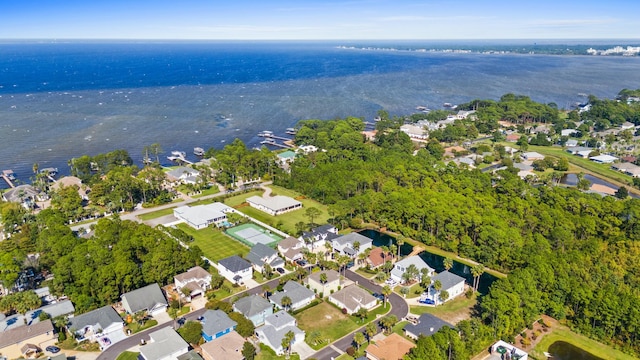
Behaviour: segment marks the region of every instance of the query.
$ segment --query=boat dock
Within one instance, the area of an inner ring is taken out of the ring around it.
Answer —
[[[267,138],[276,139],[284,141],[292,141],[292,139],[278,136],[274,135],[272,132],[268,131],[263,131],[263,132],[258,134],[258,136]]]
[[[294,135],[294,137],[297,133],[297,130],[294,128],[287,128],[286,130],[286,134],[290,135]]]
[[[15,186],[12,181],[13,180],[15,180],[15,175],[13,171],[11,170],[3,170],[1,176],[8,185],[11,188],[15,188]]]
[[[276,142],[272,139],[266,139],[268,140],[261,141],[260,144],[266,145],[270,145],[282,148],[289,149],[294,148],[290,146],[285,144],[280,144]]]
[[[178,162],[182,162],[188,164],[192,164],[194,163],[186,159],[186,153],[181,151],[172,151],[171,153],[172,155],[167,157],[168,160]]]

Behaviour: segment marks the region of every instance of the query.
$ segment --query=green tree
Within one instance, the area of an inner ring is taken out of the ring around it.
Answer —
[[[374,335],[378,333],[378,328],[375,323],[376,322],[369,322],[365,327],[365,332],[367,336],[367,341],[370,343]]]
[[[355,314],[361,321],[365,319],[368,315],[368,311],[366,308],[362,307],[358,309],[358,310]]]
[[[314,207],[310,207],[305,209],[305,215],[309,220],[310,227],[314,228],[314,220],[322,214],[322,212],[318,209]]]
[[[358,350],[359,350],[361,345],[366,341],[364,334],[361,332],[356,332],[354,335],[354,343],[355,343]]]
[[[290,297],[288,296],[284,296],[281,300],[281,304],[285,309],[285,310],[289,311],[289,307],[292,305],[292,301]]]
[[[388,297],[392,292],[392,290],[390,286],[388,285],[386,285],[382,287],[381,292],[383,296],[383,306],[386,305],[386,300],[387,302]]]
[[[202,325],[199,321],[187,321],[183,326],[178,329],[178,332],[184,340],[191,344],[197,344],[201,341]]]
[[[243,345],[242,354],[245,360],[254,360],[254,359],[256,355],[256,349],[253,344],[247,341],[245,341]]]
[[[439,296],[439,300],[442,302],[444,302],[449,299],[449,295],[448,291],[444,290],[441,290]]]
[[[447,257],[443,259],[443,265],[446,271],[450,270],[451,269],[453,265],[453,260],[449,257]]]
[[[381,327],[388,333],[390,333],[393,326],[395,326],[398,321],[397,317],[396,316],[392,314],[393,315],[388,315],[379,320]]]
[[[618,189],[615,193],[615,197],[619,199],[626,199],[629,195],[629,193],[626,187],[622,186],[618,188]]]
[[[292,342],[295,337],[295,335],[292,331],[288,331],[284,336],[281,343],[283,350],[284,351],[285,351],[287,355],[290,355]]]
[[[477,264],[471,267],[471,273],[474,279],[474,282],[473,287],[474,291],[477,291],[479,284],[480,280],[480,276],[484,273],[484,266],[481,264]]]
[[[237,325],[235,329],[238,334],[245,338],[249,337],[253,335],[255,331],[255,327],[252,321],[246,318],[243,314],[233,311],[228,314],[231,319],[237,323]]]

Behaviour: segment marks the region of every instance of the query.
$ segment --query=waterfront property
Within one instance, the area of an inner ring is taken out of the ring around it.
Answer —
[[[347,255],[353,258],[364,252],[367,249],[372,247],[372,243],[373,241],[369,238],[358,233],[354,232],[339,237],[333,240],[332,243],[333,249],[337,252],[342,255]]]
[[[196,184],[200,175],[199,171],[192,168],[186,167],[181,166],[174,169],[166,173],[167,177],[170,181],[182,183],[187,184]]]
[[[429,287],[427,297],[433,300],[436,304],[442,302],[446,302],[453,299],[458,296],[464,293],[464,289],[465,279],[448,271],[444,271],[432,277],[432,285]],[[433,285],[437,281],[439,281],[441,285],[441,289],[439,291],[435,290]],[[440,294],[444,291],[448,292],[448,297],[445,299],[440,299]]]
[[[182,206],[174,209],[173,213],[176,218],[183,221],[194,229],[202,229],[212,224],[219,224],[227,221],[227,213],[234,212],[236,211],[234,209],[222,203],[217,202],[211,204],[203,205],[199,205],[191,207],[187,206]]]
[[[123,308],[130,314],[134,314],[144,310],[151,316],[167,311],[168,303],[162,291],[157,283],[153,283],[142,288],[140,288],[124,294],[121,297]]]
[[[414,265],[418,271],[416,280],[420,281],[422,274],[422,269],[427,269],[429,276],[433,275],[434,271],[420,256],[416,255],[406,258],[395,263],[393,268],[391,272],[391,278],[398,283],[404,282],[403,275],[411,265]]]
[[[165,327],[149,334],[150,342],[145,345],[140,347],[140,358],[143,360],[176,360],[179,356],[187,353],[189,345],[172,327]]]
[[[237,325],[236,321],[231,320],[227,314],[221,310],[207,310],[203,315],[201,320],[202,326],[202,337],[208,342],[221,337],[233,331]]]
[[[112,306],[108,305],[84,314],[71,318],[67,327],[71,333],[73,333],[79,341],[88,340],[92,342],[97,342],[102,350],[108,347],[112,344],[122,340],[127,337],[124,333],[124,322]]]
[[[236,255],[220,260],[218,264],[218,269],[219,273],[232,283],[241,285],[252,278],[252,265],[247,261]]]
[[[302,208],[302,204],[301,202],[287,196],[279,195],[267,198],[259,196],[252,196],[246,199],[249,205],[270,215],[275,216]]]

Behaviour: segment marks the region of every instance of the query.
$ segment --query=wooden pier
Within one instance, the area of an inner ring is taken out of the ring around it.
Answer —
[[[278,142],[265,140],[260,142],[260,144],[266,145],[270,145],[278,147],[287,149],[291,149],[292,147],[288,145],[282,144],[276,143]]]
[[[12,181],[13,178],[15,180],[14,172],[11,170],[3,170],[2,174],[1,176],[8,185],[11,188],[15,188],[15,186]]]
[[[277,136],[270,132],[261,132],[263,133],[259,133],[258,136],[272,139],[276,139],[284,141],[290,141],[293,139]]]

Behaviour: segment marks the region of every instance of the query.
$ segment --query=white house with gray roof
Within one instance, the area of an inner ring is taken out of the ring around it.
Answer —
[[[245,257],[252,265],[255,271],[259,272],[263,271],[266,264],[270,265],[273,269],[284,266],[284,260],[278,256],[277,251],[266,245],[261,243],[257,243],[252,247],[250,251]]]
[[[415,265],[418,270],[418,282],[422,276],[422,269],[424,268],[428,269],[429,275],[430,277],[435,272],[419,255],[414,255],[401,260],[395,263],[393,268],[391,272],[391,278],[397,282],[400,283],[404,282],[403,275],[406,271],[409,266]]]
[[[165,327],[149,334],[150,340],[147,344],[139,348],[141,358],[145,360],[178,360],[179,356],[188,353],[189,344],[171,327]]]
[[[355,257],[362,253],[367,249],[372,247],[372,239],[355,232],[338,237],[332,241],[332,245],[334,250],[342,255],[347,255],[353,257]],[[358,249],[356,252],[355,245],[353,245],[358,243]]]
[[[170,180],[187,184],[196,184],[199,176],[200,176],[200,172],[192,168],[186,167],[178,167],[168,172],[167,171],[167,175]]]
[[[98,343],[103,350],[112,344],[124,339],[126,336],[123,329],[124,325],[123,319],[117,313],[112,306],[108,305],[81,315],[76,316],[69,320],[67,327],[71,333],[77,337],[79,341],[86,340]]]
[[[282,341],[286,333],[290,331],[294,333],[294,338],[292,341],[291,346],[299,342],[304,341],[305,336],[305,332],[298,328],[295,318],[284,311],[280,311],[267,317],[264,325],[256,329],[256,333],[261,343],[265,344],[274,350],[278,356],[284,353],[282,346]]]
[[[338,233],[338,229],[334,226],[330,224],[325,224],[312,229],[311,231],[307,231],[303,232],[299,239],[309,250],[314,252],[318,250],[325,251],[325,246],[323,245],[327,242],[331,242],[339,237]]]
[[[444,271],[436,275],[431,278],[432,282],[428,292],[428,296],[437,303],[444,303],[439,299],[441,291],[445,291],[450,295],[443,301],[446,302],[464,293],[465,283],[465,279],[459,276],[448,271]],[[433,287],[436,281],[439,281],[442,287],[440,291],[436,291]]]
[[[302,203],[288,196],[277,195],[267,198],[259,196],[252,196],[246,199],[246,200],[250,206],[269,214],[275,216],[302,208]]]
[[[127,313],[134,314],[141,311],[145,311],[151,316],[167,311],[168,303],[162,291],[157,283],[153,283],[144,287],[126,293],[121,296],[122,305],[127,312]]]
[[[233,256],[220,260],[218,264],[218,269],[219,273],[232,283],[237,284],[242,284],[252,278],[252,265],[246,260],[234,254]]]
[[[173,210],[173,215],[178,219],[183,221],[188,225],[198,230],[213,224],[218,225],[223,222],[227,221],[227,214],[235,211],[234,209],[222,203],[217,202],[211,204],[192,206],[184,206],[178,207]]]
[[[283,291],[276,292],[270,296],[269,301],[274,304],[280,309],[285,308],[282,304],[282,300],[285,296],[291,299],[290,309],[295,310],[303,307],[311,303],[315,297],[315,295],[313,291],[298,283],[290,279],[283,287]]]
[[[329,301],[331,302],[340,308],[346,309],[348,314],[355,314],[360,308],[364,308],[370,310],[377,305],[377,299],[365,290],[354,284],[348,286],[329,296]]]
[[[233,304],[233,310],[242,314],[247,318],[252,321],[255,326],[259,326],[262,325],[267,317],[273,314],[273,305],[266,299],[258,295],[252,295],[241,298]]]

